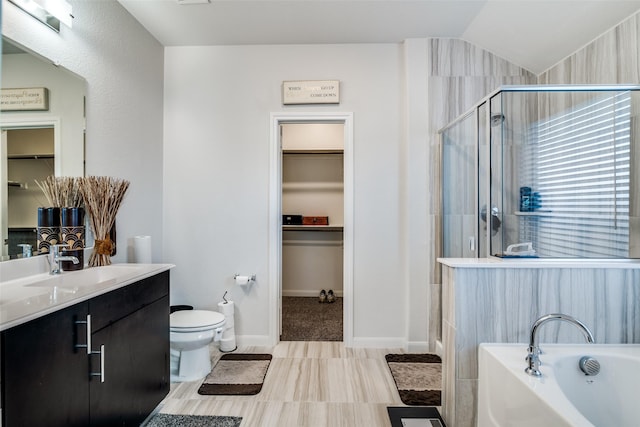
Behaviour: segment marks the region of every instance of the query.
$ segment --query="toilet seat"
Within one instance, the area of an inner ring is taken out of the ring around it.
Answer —
[[[203,310],[181,310],[170,314],[170,330],[173,332],[195,332],[214,329],[225,324],[225,316],[219,312]]]

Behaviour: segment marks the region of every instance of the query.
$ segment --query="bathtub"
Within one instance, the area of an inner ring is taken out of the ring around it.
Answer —
[[[478,427],[535,427],[545,426],[562,427],[640,427],[640,345],[577,344],[573,345],[547,344],[541,343],[541,377],[532,377],[524,372],[526,366],[527,344],[480,344],[478,359],[478,408],[477,413]],[[600,363],[600,373],[594,376],[587,376],[579,369],[579,361],[584,356],[591,356]]]

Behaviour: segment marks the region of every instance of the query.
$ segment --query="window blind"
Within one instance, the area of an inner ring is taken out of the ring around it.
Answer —
[[[536,249],[541,256],[570,257],[629,257],[629,212],[631,117],[631,97],[629,91],[615,94],[606,93],[597,99],[537,123],[532,132],[537,136],[531,155],[534,164],[530,170],[534,183],[534,190],[540,193],[541,205],[525,222],[526,230],[520,230],[534,237]]]

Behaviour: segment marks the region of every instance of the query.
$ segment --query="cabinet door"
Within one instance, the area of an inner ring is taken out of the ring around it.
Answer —
[[[86,320],[89,304],[81,303],[2,332],[2,411],[4,427],[25,426],[38,426],[61,427],[74,426],[85,427],[89,425],[88,386],[87,376],[88,368],[88,360],[86,348],[76,348],[75,344],[86,344],[86,325],[74,322]]]
[[[100,357],[104,357],[104,377],[93,376],[90,382],[90,409],[92,426],[138,426],[149,415],[168,392],[170,383],[169,370],[169,298],[165,296],[159,300],[100,330],[93,334],[93,347],[97,352],[103,344],[104,354],[91,356],[91,372],[99,372],[101,365]]]

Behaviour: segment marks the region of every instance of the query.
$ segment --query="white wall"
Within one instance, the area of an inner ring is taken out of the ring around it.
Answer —
[[[117,228],[119,249],[114,262],[127,261],[126,239],[139,234],[150,234],[156,243],[153,249],[153,261],[162,260],[162,139],[163,65],[163,47],[114,0],[94,1],[71,0],[74,18],[72,30],[63,26],[59,34],[46,27],[6,0],[2,0],[2,27],[3,35],[85,78],[87,82],[87,105],[86,172],[91,175],[107,175],[130,180],[131,184],[117,218]]]
[[[277,285],[268,283],[269,136],[271,112],[354,112],[355,201],[354,238],[354,344],[404,343],[406,324],[405,284],[402,279],[400,181],[400,144],[402,136],[402,46],[394,44],[361,45],[170,47],[165,50],[165,137],[164,236],[165,260],[178,265],[173,271],[172,304],[185,303],[201,308],[213,308],[227,289],[237,306],[236,333],[257,343],[267,339],[269,328],[268,307],[269,293]],[[282,80],[337,79],[341,81],[341,104],[337,106],[281,106]],[[233,273],[257,273],[257,283],[250,291],[231,286]]]

